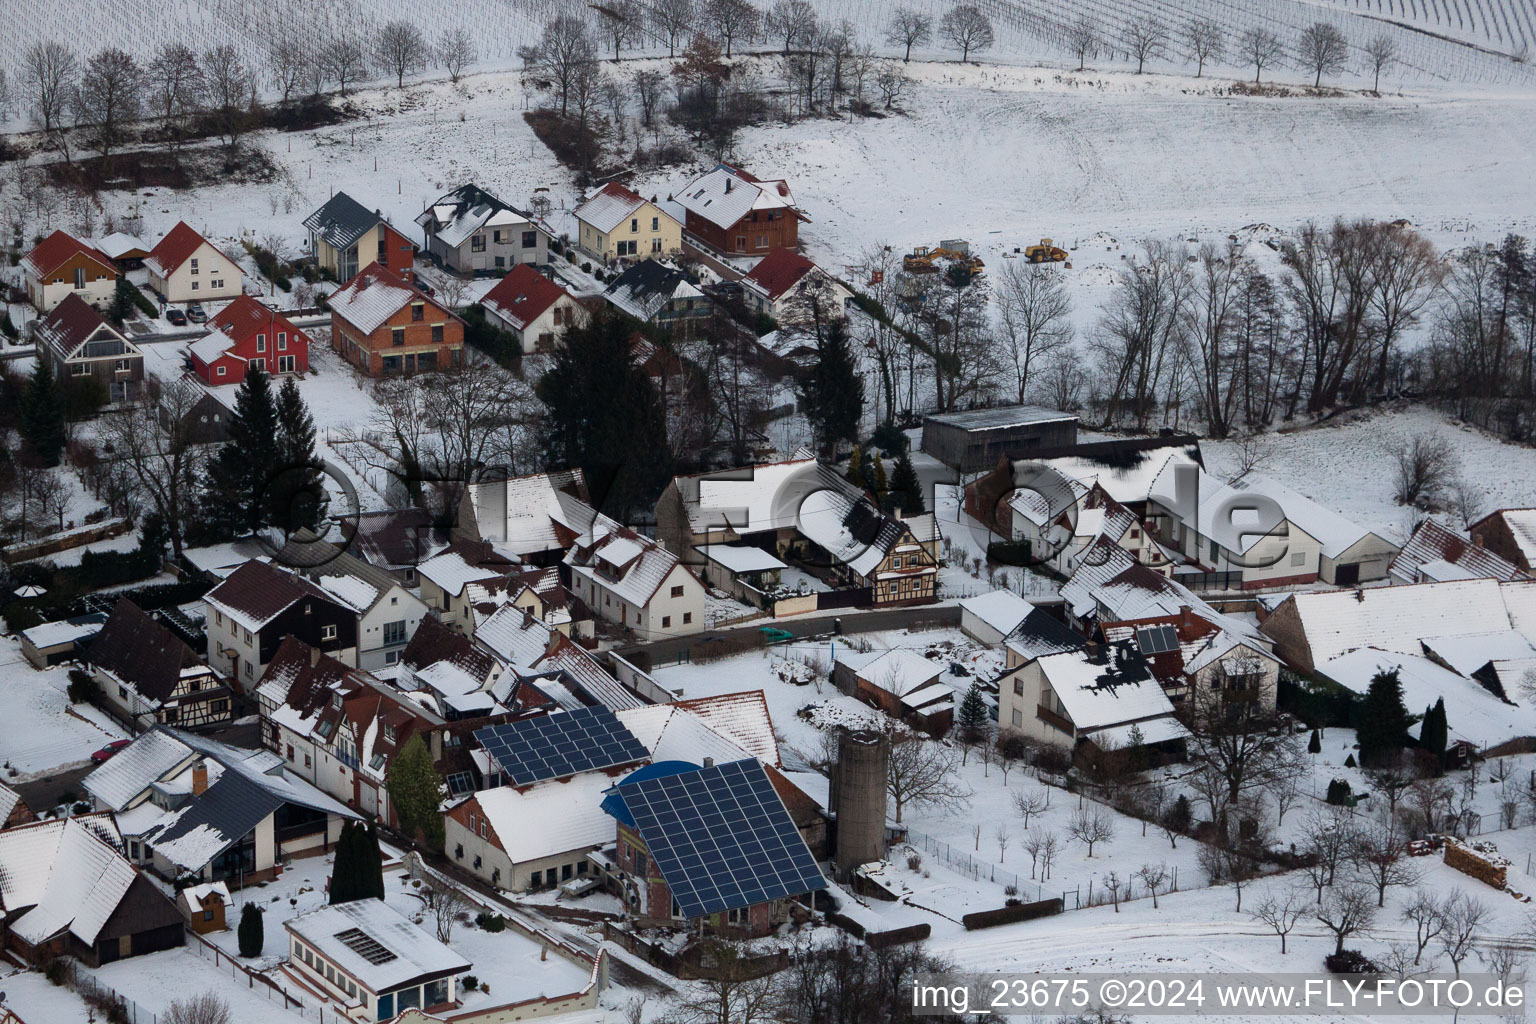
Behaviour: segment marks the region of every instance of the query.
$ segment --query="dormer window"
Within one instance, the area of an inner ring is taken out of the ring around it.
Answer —
[[[341,693],[335,693],[332,698],[332,706],[337,709],[341,709],[343,701]]]
[[[394,726],[386,723],[384,727],[384,736],[387,743],[394,744],[396,741],[396,731]]]

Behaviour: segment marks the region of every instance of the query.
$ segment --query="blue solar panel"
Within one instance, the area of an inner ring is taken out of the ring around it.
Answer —
[[[685,916],[694,918],[821,889],[828,884],[761,764],[752,758],[691,772],[621,784],[619,791],[651,856]]]
[[[608,707],[594,706],[475,730],[474,736],[513,786],[519,786],[639,761],[649,757],[649,751],[617,718]]]

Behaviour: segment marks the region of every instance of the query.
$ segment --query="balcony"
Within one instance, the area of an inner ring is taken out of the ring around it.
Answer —
[[[356,771],[360,768],[360,763],[356,756],[339,751],[335,751],[335,756],[339,762]]]
[[[1071,737],[1075,737],[1075,725],[1066,717],[1053,711],[1042,705],[1037,705],[1037,718]]]

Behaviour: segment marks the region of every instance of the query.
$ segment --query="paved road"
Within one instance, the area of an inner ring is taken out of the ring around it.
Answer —
[[[956,605],[921,605],[887,610],[864,611],[851,609],[846,612],[777,620],[766,624],[776,629],[783,629],[796,638],[827,636],[837,632],[839,620],[843,634],[904,629],[918,623],[959,624],[961,611]],[[699,644],[749,636],[760,630],[765,623],[728,628],[619,649],[618,654],[627,660],[648,659],[650,665],[657,666],[677,663],[689,649]]]

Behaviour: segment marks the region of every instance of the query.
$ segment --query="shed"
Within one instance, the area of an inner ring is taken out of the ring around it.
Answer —
[[[1063,447],[1077,444],[1078,417],[1074,414],[1035,406],[1019,405],[927,416],[924,423],[922,449],[948,466],[963,472],[984,471],[994,468],[1002,458],[1018,455],[1034,449]]]
[[[694,550],[704,558],[701,574],[707,584],[730,593],[733,597],[757,606],[763,600],[763,591],[779,583],[781,571],[790,567],[768,550],[750,545],[696,545]]]
[[[106,614],[98,612],[67,619],[44,623],[21,632],[21,647],[24,657],[36,668],[41,669],[70,660],[82,649],[89,646],[106,622]]]
[[[833,669],[833,680],[842,692],[858,698],[890,715],[937,735],[947,732],[952,723],[954,707],[953,690],[938,681],[945,667],[909,649],[898,648],[882,652],[846,652],[838,654]]]
[[[1032,604],[1018,595],[1006,590],[996,590],[961,600],[961,630],[979,642],[991,646],[1000,644],[1022,624],[1034,608]]]
[[[232,905],[232,899],[225,883],[221,881],[185,887],[177,894],[176,906],[186,920],[190,929],[200,935],[228,929],[227,911]]]

